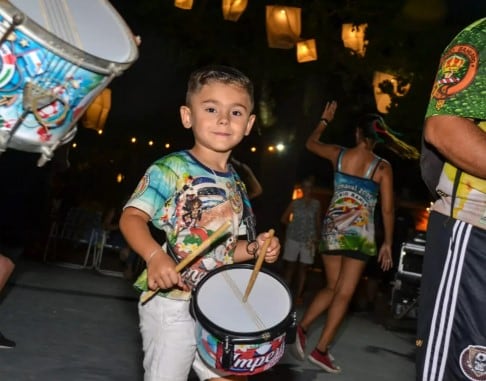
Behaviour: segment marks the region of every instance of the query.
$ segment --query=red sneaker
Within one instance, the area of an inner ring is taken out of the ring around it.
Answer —
[[[340,373],[341,369],[338,365],[334,363],[334,359],[328,350],[324,355],[315,348],[308,357],[309,361],[313,363],[324,370],[329,373]]]
[[[305,352],[306,336],[301,326],[299,324],[297,327],[296,338],[295,342],[293,345],[293,352],[298,359],[303,360],[305,359]]]

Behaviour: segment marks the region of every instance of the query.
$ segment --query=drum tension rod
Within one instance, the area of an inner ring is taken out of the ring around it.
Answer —
[[[17,26],[23,23],[24,19],[24,15],[19,13],[17,13],[12,17],[12,21],[10,25],[5,32],[0,38],[0,45],[1,45],[5,42],[9,35],[13,32],[16,27]]]

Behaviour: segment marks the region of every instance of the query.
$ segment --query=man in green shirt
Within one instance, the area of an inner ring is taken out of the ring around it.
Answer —
[[[417,349],[417,380],[424,381],[455,380],[486,380],[486,164],[486,17],[468,26],[457,35],[443,52],[427,110],[423,134],[424,140],[421,163],[422,177],[436,198],[429,218],[419,303]]]

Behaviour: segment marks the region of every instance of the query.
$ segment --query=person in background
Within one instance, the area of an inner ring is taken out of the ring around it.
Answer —
[[[468,26],[456,35],[442,54],[424,121],[421,168],[422,178],[436,200],[431,208],[426,235],[425,251],[420,288],[416,344],[417,348],[416,379],[421,381],[480,380],[486,379],[486,156],[486,18],[482,18]]]
[[[119,220],[121,215],[122,207],[117,204],[110,207],[105,211],[102,220],[102,227],[106,235],[106,243],[119,250],[120,259],[125,265],[123,273],[124,277],[129,280],[133,279],[135,270],[135,266],[137,258],[137,254],[132,251],[121,233],[119,225]]]
[[[2,176],[2,185],[0,189],[0,291],[5,291],[6,286],[15,269],[23,259],[25,252],[32,245],[40,240],[40,233],[47,219],[48,209],[49,180],[53,171],[58,169],[58,160],[55,156],[53,161],[40,168],[37,165],[39,155],[35,153],[24,152],[13,149],[8,149],[0,155],[0,172]],[[0,333],[0,348],[12,348],[16,346],[15,342],[6,338]]]
[[[14,261],[4,255],[0,254],[0,292],[3,290],[15,267]],[[15,342],[7,338],[0,332],[0,348],[13,348],[17,345]]]
[[[245,184],[247,190],[248,198],[251,200],[259,196],[263,193],[263,189],[259,181],[250,167],[246,164],[239,161],[232,156],[230,159],[230,162]]]
[[[306,333],[312,324],[323,312],[327,311],[327,317],[316,347],[308,356],[309,360],[327,372],[338,374],[341,370],[330,353],[329,348],[345,316],[357,285],[369,259],[377,255],[382,270],[386,271],[392,268],[392,245],[394,214],[393,172],[390,163],[373,153],[376,143],[385,142],[387,147],[404,156],[418,157],[418,151],[397,139],[381,117],[376,114],[366,114],[358,121],[355,133],[356,145],[351,148],[321,142],[320,138],[326,127],[332,122],[338,103],[333,101],[326,104],[318,124],[307,140],[306,147],[312,152],[323,158],[331,161],[334,168],[334,193],[322,225],[322,232],[319,250],[323,261],[326,278],[326,286],[318,292],[305,312],[297,327],[297,337],[293,350],[299,359],[305,359]],[[375,239],[374,214],[379,195],[384,228],[384,238],[381,247],[377,248]]]
[[[296,284],[294,296],[294,305],[304,304],[302,296],[304,289],[308,267],[313,264],[316,245],[317,244],[320,230],[321,206],[320,201],[312,197],[312,193],[314,184],[313,180],[309,178],[302,182],[303,197],[291,201],[284,212],[281,217],[281,223],[287,225],[283,253],[284,266],[283,277],[290,288],[296,272]]]
[[[120,221],[120,227],[128,243],[146,262],[147,270],[142,273],[134,285],[142,290],[162,290],[146,304],[139,303],[140,328],[143,341],[145,381],[186,381],[192,365],[200,380],[247,380],[244,376],[228,375],[225,371],[208,367],[196,352],[196,341],[195,322],[190,312],[191,291],[211,270],[237,262],[252,260],[257,251],[250,249],[269,240],[268,249],[262,254],[267,263],[274,263],[278,258],[280,251],[279,239],[267,232],[256,235],[255,226],[250,225],[252,212],[244,185],[229,161],[232,151],[251,130],[256,117],[252,112],[254,106],[253,85],[248,77],[234,68],[223,66],[208,66],[194,71],[189,78],[185,105],[181,106],[180,113],[183,126],[193,131],[194,143],[192,149],[175,152],[156,161],[148,168],[134,193],[125,206]],[[231,223],[229,230],[202,255],[194,260],[180,273],[176,271],[176,263],[185,258],[204,240],[228,221]],[[167,239],[162,248],[153,236],[148,226],[149,221],[156,227],[165,231]],[[238,236],[247,234],[249,240],[239,240]]]

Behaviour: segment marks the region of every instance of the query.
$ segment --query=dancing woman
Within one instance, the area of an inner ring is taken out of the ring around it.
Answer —
[[[326,104],[318,124],[307,140],[306,147],[315,154],[332,162],[334,170],[334,193],[322,225],[322,233],[319,248],[323,261],[327,284],[316,295],[304,314],[298,326],[294,353],[301,359],[305,358],[306,333],[310,326],[323,312],[327,311],[327,317],[318,342],[315,348],[308,357],[310,361],[331,374],[342,371],[329,352],[329,347],[345,315],[354,292],[369,259],[377,255],[382,270],[386,271],[392,268],[392,244],[394,217],[393,171],[390,163],[376,155],[373,151],[377,143],[386,143],[386,147],[403,157],[418,158],[418,151],[396,138],[380,116],[376,114],[366,114],[358,121],[355,134],[356,142],[354,147],[348,148],[320,141],[321,135],[333,119],[338,103],[333,101]],[[374,230],[374,214],[379,195],[384,228],[384,241],[377,251]]]

